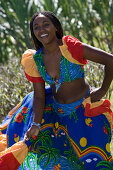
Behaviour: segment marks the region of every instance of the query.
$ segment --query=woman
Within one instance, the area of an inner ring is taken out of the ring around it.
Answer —
[[[110,101],[101,99],[106,93],[110,85],[113,78],[113,55],[107,53],[103,51],[82,43],[74,37],[68,36],[63,36],[63,31],[60,22],[52,12],[46,11],[34,14],[31,20],[30,25],[31,35],[33,39],[36,50],[28,50],[23,54],[22,63],[27,79],[33,82],[34,92],[27,95],[24,99],[9,115],[13,114],[12,118],[8,126],[7,132],[8,140],[8,146],[11,147],[11,152],[15,142],[22,144],[17,141],[23,141],[22,145],[27,144],[30,151],[24,162],[19,168],[20,169],[44,169],[89,169],[112,168],[113,161],[110,152],[110,148],[109,144],[111,139],[112,115],[112,112],[110,108]],[[84,78],[84,65],[87,64],[87,59],[97,63],[105,65],[104,79],[101,87],[97,90],[91,92],[90,87]],[[51,87],[45,89],[45,82],[47,82]],[[3,134],[3,122],[1,130]],[[4,154],[1,154],[3,159]],[[18,124],[20,128],[18,131]],[[23,149],[21,153],[24,153]]]

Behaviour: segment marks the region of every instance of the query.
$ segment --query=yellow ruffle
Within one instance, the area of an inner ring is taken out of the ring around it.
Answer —
[[[19,163],[22,164],[22,163],[26,157],[28,152],[28,148],[26,144],[22,141],[16,143],[15,144],[1,152],[0,153],[0,157],[8,153],[12,152],[12,153]]]
[[[62,54],[66,59],[72,63],[81,65],[85,65],[81,63],[72,57],[71,53],[68,51],[68,45],[67,47],[65,40],[64,42],[64,38],[62,38],[63,45],[58,47],[60,48]]]
[[[90,109],[92,109],[96,107],[98,107],[102,105],[104,103],[105,99],[100,99],[102,100],[92,103],[91,102],[91,98],[89,97],[85,99],[82,103],[84,106],[85,108],[87,103],[90,104]],[[113,122],[112,117],[110,113],[111,112],[105,112],[101,114],[103,114],[103,116],[104,114],[110,124],[112,130],[113,125]]]
[[[6,134],[1,134],[0,137],[0,152],[5,150],[7,147],[7,139]]]
[[[91,102],[91,98],[89,97],[85,99],[82,103],[84,106],[85,108],[86,106],[86,104],[89,103],[90,105],[90,109],[92,109],[101,105],[102,105],[105,100],[106,99],[100,99],[102,100],[92,103]]]
[[[35,62],[33,58],[33,56],[36,51],[31,49],[27,49],[29,50],[26,50],[22,56],[22,59],[21,64],[23,65],[25,73],[30,76],[33,77],[41,77],[40,73],[39,72]]]
[[[102,114],[105,115],[105,116],[110,124],[112,130],[113,125],[113,121],[110,113],[109,112],[106,112]]]

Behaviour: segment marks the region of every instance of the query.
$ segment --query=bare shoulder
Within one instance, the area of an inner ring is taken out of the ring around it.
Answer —
[[[84,43],[82,43],[83,45],[83,54],[84,58],[85,58],[94,62],[106,65],[107,64],[113,64],[113,55],[102,50],[98,48],[88,45]]]

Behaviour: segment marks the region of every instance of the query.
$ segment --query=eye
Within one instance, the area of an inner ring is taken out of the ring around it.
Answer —
[[[50,25],[47,23],[43,25],[46,27],[48,27]]]
[[[40,30],[40,27],[38,26],[34,26],[34,28],[32,29],[36,30]]]

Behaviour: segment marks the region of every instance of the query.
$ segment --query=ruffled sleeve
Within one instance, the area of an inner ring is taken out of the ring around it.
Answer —
[[[25,51],[22,56],[22,60],[21,63],[23,66],[26,77],[29,81],[36,83],[39,83],[44,82],[44,81],[39,72],[35,62],[33,58],[33,56],[36,51],[31,49],[29,49]]]
[[[77,39],[74,37],[72,37],[68,35],[66,36],[64,36],[62,40],[63,41],[63,45],[61,46],[60,47],[62,54],[66,59],[73,63],[83,65],[87,64],[87,60],[83,57],[83,46],[81,42]]]

